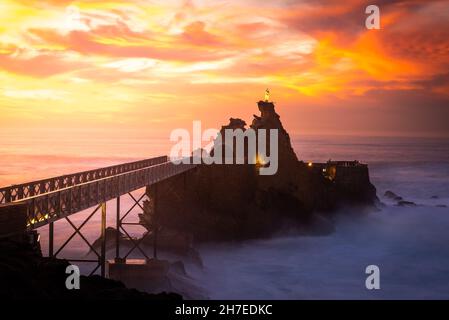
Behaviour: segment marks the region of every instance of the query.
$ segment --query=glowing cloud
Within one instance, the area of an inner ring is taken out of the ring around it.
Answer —
[[[44,118],[50,121],[62,111],[73,113],[72,124],[85,123],[84,114],[88,112],[91,120],[108,127],[113,127],[115,113],[129,126],[145,127],[146,119],[167,127],[180,125],[179,119],[206,118],[211,121],[226,114],[229,105],[234,105],[250,115],[250,105],[268,85],[286,106],[296,106],[305,113],[304,106],[338,104],[348,106],[360,106],[360,96],[370,100],[374,92],[389,92],[398,97],[404,92],[424,97],[423,90],[434,100],[443,101],[449,99],[447,70],[449,65],[449,9],[444,1],[413,1],[387,2],[381,6],[382,30],[370,31],[364,28],[364,1],[308,0],[283,2],[271,0],[262,2],[253,0],[237,1],[159,1],[121,0],[107,1],[5,0],[0,3],[0,81],[2,125],[14,127],[18,119],[23,119],[24,109],[30,115],[38,112],[40,121]],[[31,109],[28,104],[36,100],[47,101],[46,109]],[[395,110],[391,94],[381,103]],[[212,99],[216,115],[206,111]],[[297,114],[292,108],[288,114]],[[34,121],[32,115],[27,121]]]

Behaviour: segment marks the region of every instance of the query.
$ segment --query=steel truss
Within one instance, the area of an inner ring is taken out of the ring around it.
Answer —
[[[131,193],[128,193],[129,197],[133,200],[133,204],[126,212],[122,217],[120,211],[120,198],[117,198],[117,207],[116,228],[119,232],[117,232],[116,237],[116,255],[115,257],[117,261],[124,260],[137,248],[146,259],[150,259],[146,253],[141,247],[140,245],[149,233],[145,233],[139,240],[134,239],[129,233],[126,229],[126,226],[135,225],[142,225],[138,222],[124,222],[125,218],[127,218],[131,211],[137,206],[144,212],[144,209],[140,202],[143,200],[146,195],[145,191],[140,197],[136,199]],[[124,233],[126,237],[126,239],[130,240],[133,245],[131,249],[122,257],[120,256],[120,231]]]
[[[74,230],[74,231],[56,251],[54,245],[54,222],[49,222],[49,247],[48,251],[50,257],[56,258],[61,252],[73,239],[77,234],[84,241],[92,252],[96,255],[97,259],[65,258],[70,262],[97,262],[95,268],[91,271],[89,275],[94,274],[100,267],[100,272],[101,276],[105,277],[106,271],[106,220],[107,208],[105,202],[98,205],[86,218],[78,227],[72,222],[68,216],[64,218]],[[151,233],[147,232],[138,240],[132,237],[125,226],[136,225],[141,225],[141,222],[128,222],[124,221],[130,214],[135,207],[139,207],[144,212],[141,202],[146,196],[146,190],[141,196],[136,198],[130,191],[127,195],[134,201],[132,205],[122,216],[121,211],[121,197],[116,197],[116,223],[115,252],[115,257],[116,261],[125,261],[129,256],[133,252],[137,249],[148,261],[150,258],[146,252],[142,249],[141,245],[144,239]],[[101,217],[101,234],[100,238],[101,244],[100,252],[87,239],[83,234],[81,230],[100,209]],[[120,251],[121,231],[125,236],[125,240],[129,240],[133,245],[124,256],[120,256]],[[153,254],[153,258],[157,260],[157,227],[154,233]],[[153,186],[157,191],[157,186]]]
[[[93,274],[100,268],[101,277],[105,277],[106,255],[106,240],[105,236],[106,224],[106,203],[104,202],[97,206],[78,227],[71,221],[69,217],[65,217],[65,219],[75,231],[71,234],[59,248],[55,253],[54,250],[54,222],[49,223],[49,256],[56,258],[61,252],[71,241],[76,235],[79,235],[83,241],[87,244],[91,251],[97,256],[97,260],[87,259],[65,258],[70,262],[97,262],[97,264],[94,268],[89,275]],[[82,233],[81,230],[89,221],[100,209],[101,216],[101,247],[99,253],[92,244],[86,238]]]

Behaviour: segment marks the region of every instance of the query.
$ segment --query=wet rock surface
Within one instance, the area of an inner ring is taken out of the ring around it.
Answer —
[[[407,206],[409,207],[413,207],[417,206],[417,204],[411,201],[410,201],[400,200],[402,201],[398,201],[396,205],[399,206],[403,207]]]
[[[396,203],[393,204],[398,207],[414,207],[426,205],[431,205],[435,207],[442,208],[446,208],[447,206],[448,205],[439,203],[433,204],[428,204],[416,203],[412,201],[405,199],[401,196],[397,195],[394,191],[389,190],[384,193],[384,197]],[[431,200],[438,200],[440,196],[434,195],[433,195],[428,198]]]
[[[391,200],[397,201],[401,201],[404,200],[403,197],[400,196],[393,192],[389,190],[384,193],[384,195],[385,197]]]
[[[390,199],[394,199],[400,196],[397,195],[397,194],[390,190],[387,190],[384,194],[385,197]]]

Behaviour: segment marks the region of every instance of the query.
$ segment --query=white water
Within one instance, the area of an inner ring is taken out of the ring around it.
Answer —
[[[323,237],[286,237],[235,244],[207,245],[199,248],[206,267],[203,271],[192,268],[196,281],[201,284],[211,298],[222,299],[375,299],[383,298],[392,299],[436,299],[449,298],[449,209],[434,207],[441,204],[449,205],[449,150],[447,141],[379,139],[374,141],[346,140],[342,142],[336,138],[332,141],[309,140],[295,146],[297,150],[305,150],[311,160],[331,158],[336,159],[360,159],[370,163],[371,177],[378,190],[381,199],[387,205],[382,211],[358,218],[350,217],[339,219],[335,234]],[[381,290],[369,290],[365,289],[365,267],[372,264],[379,266]],[[423,205],[414,208],[398,207],[381,195],[387,190],[392,190],[406,199]],[[429,199],[436,194],[439,199]]]

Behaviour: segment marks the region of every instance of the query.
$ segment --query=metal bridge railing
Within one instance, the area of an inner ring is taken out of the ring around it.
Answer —
[[[161,164],[122,173],[88,182],[78,184],[57,190],[48,192],[44,194],[33,196],[23,200],[17,200],[14,202],[26,203],[28,208],[28,220],[27,224],[29,229],[33,229],[102,203],[143,187],[150,185],[171,177],[182,173],[196,167],[196,164],[175,164],[171,162],[166,162]]]
[[[0,188],[0,204],[13,202],[19,200],[24,199],[38,195],[44,194],[76,185],[120,174],[164,163],[168,161],[168,156],[162,156],[133,162],[131,162],[97,169],[75,173],[21,184]]]

